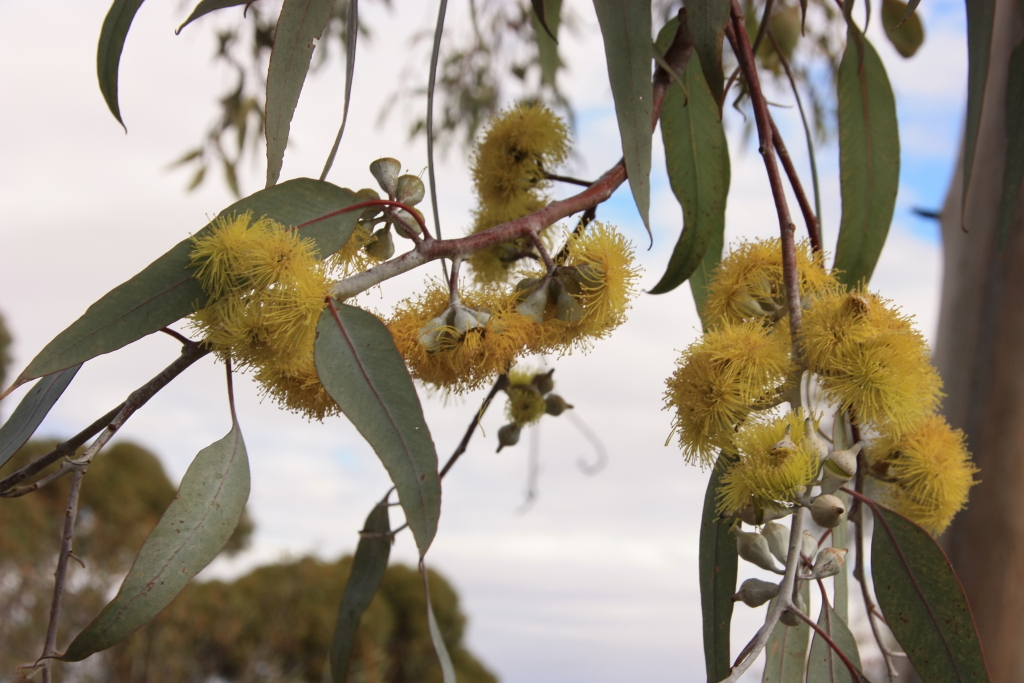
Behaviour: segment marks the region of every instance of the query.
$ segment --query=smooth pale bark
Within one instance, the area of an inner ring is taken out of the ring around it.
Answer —
[[[1000,0],[997,5],[990,66],[971,185],[961,226],[962,190],[962,158],[951,184],[942,213],[944,273],[939,330],[934,359],[945,383],[944,412],[953,427],[964,429],[982,481],[972,490],[968,510],[962,511],[943,540],[970,601],[995,683],[1024,682],[1024,541],[1024,511],[1019,501],[1024,494],[1024,202],[1018,201],[1010,237],[1001,256],[998,252],[997,233],[1006,149],[1005,101],[1009,55],[1024,33],[1015,0]]]

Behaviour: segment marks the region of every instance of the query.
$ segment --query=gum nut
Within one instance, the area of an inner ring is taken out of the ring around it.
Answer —
[[[794,606],[785,612],[780,617],[780,621],[788,626],[799,626],[804,621],[792,610],[798,610],[802,613],[806,614],[807,608],[806,604],[801,593],[797,593],[794,600]]]
[[[856,475],[857,465],[857,457],[862,449],[864,442],[860,441],[849,449],[832,452],[825,464],[826,469],[831,471],[839,476],[845,476],[847,481]]]
[[[499,445],[496,452],[500,452],[505,446],[513,446],[517,444],[519,440],[521,432],[521,427],[513,422],[505,425],[498,430],[498,437]]]
[[[423,200],[425,193],[425,186],[421,179],[414,175],[406,174],[398,177],[396,185],[396,200],[406,205],[413,206],[419,203]]]
[[[789,530],[783,525],[776,522],[769,522],[764,525],[762,532],[768,543],[770,551],[779,562],[785,565],[788,553],[789,540],[790,536]]]
[[[380,215],[383,211],[384,207],[380,206],[369,206],[360,213],[360,220],[369,221]],[[360,201],[377,200],[381,199],[379,193],[371,188],[364,188],[355,193]]]
[[[485,326],[491,315],[484,311],[480,311],[457,304],[453,320],[453,327],[457,330],[460,335],[465,333],[472,329]]]
[[[762,505],[756,507],[752,504],[748,504],[738,511],[722,513],[721,518],[737,518],[751,526],[758,526],[774,520],[781,519],[793,513],[793,509],[772,501],[768,501]]]
[[[545,373],[539,373],[532,378],[531,382],[536,389],[543,395],[547,394],[553,390],[554,384],[552,376],[554,369],[552,369]]]
[[[827,444],[819,435],[815,427],[813,422],[810,418],[806,418],[804,422],[804,429],[805,441],[810,444],[814,452],[818,455],[819,459],[824,460],[828,455],[829,449]]]
[[[584,312],[577,300],[562,287],[560,285],[556,301],[556,313],[555,318],[563,322],[570,323],[577,323],[582,319]]]
[[[419,235],[423,232],[419,223],[414,215],[404,209],[398,209],[393,213],[397,221],[396,226],[401,236],[407,237],[411,234]],[[422,213],[419,217],[422,218]]]
[[[561,397],[555,394],[549,394],[545,399],[546,408],[545,411],[548,415],[557,416],[561,414],[567,409],[573,408],[573,406],[569,404]]]
[[[517,310],[526,317],[537,323],[544,323],[544,313],[548,303],[548,292],[546,287],[540,287],[535,290],[524,300],[517,306]]]
[[[392,257],[395,251],[394,242],[389,228],[385,227],[374,232],[372,237],[376,238],[366,246],[365,250],[368,255],[380,260],[386,260]]]
[[[746,317],[763,317],[769,315],[771,311],[767,311],[760,302],[744,290],[734,297],[731,303]]]
[[[399,161],[393,158],[384,157],[371,162],[369,168],[371,173],[377,181],[382,190],[390,197],[394,197],[397,189],[397,180],[401,170],[401,165]]]
[[[778,595],[780,586],[778,584],[761,580],[755,578],[751,578],[744,581],[741,585],[740,589],[732,598],[733,602],[740,601],[751,607],[759,607]]]
[[[802,535],[801,553],[809,562],[815,555],[819,546],[818,540],[810,532],[805,530]]]
[[[785,573],[777,567],[766,540],[760,533],[750,533],[737,529],[733,531],[737,538],[737,548],[739,556],[745,560],[763,569],[781,574]]]
[[[821,579],[830,577],[838,574],[845,569],[845,557],[847,553],[847,549],[837,549],[833,547],[826,547],[818,555],[808,578],[813,579]]]
[[[791,436],[791,426],[787,425],[783,439],[774,444],[771,449],[773,451],[781,449],[785,449],[796,450],[796,445]]]
[[[852,459],[852,463],[844,456],[849,455],[850,451],[839,451],[830,455],[829,459],[825,460],[822,469],[821,494],[834,494],[843,486],[852,479],[855,473],[856,465],[856,460],[855,455]],[[839,453],[841,460],[846,460],[848,461],[841,464],[832,459]],[[843,466],[853,464],[854,472],[851,473],[845,470]]]
[[[583,289],[589,289],[591,290],[599,288],[603,283],[603,273],[595,266],[588,264],[582,264],[575,267],[573,276],[578,285]]]
[[[812,504],[810,509],[812,517],[817,524],[825,528],[835,528],[842,521],[845,511],[845,505],[842,500],[835,496],[830,494],[824,494],[817,497]]]
[[[442,315],[428,321],[420,331],[419,340],[430,354],[440,350],[446,330],[449,330],[446,318],[447,310]]]

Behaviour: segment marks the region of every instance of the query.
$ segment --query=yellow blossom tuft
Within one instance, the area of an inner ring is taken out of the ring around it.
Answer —
[[[508,400],[506,406],[506,415],[510,422],[520,427],[535,423],[546,413],[546,401],[531,381],[536,373],[515,371],[509,373],[509,385],[506,389]]]
[[[738,456],[738,460],[723,476],[718,505],[719,512],[736,512],[750,505],[757,509],[774,502],[788,503],[794,500],[795,495],[817,478],[821,465],[820,459],[812,445],[806,442],[803,425],[807,414],[802,410],[788,412],[784,417],[768,421],[757,421],[746,424],[735,435],[731,452]]]
[[[776,238],[741,242],[721,263],[714,273],[713,279],[708,288],[708,295],[705,305],[708,319],[715,323],[754,320],[776,320],[785,315],[787,309],[782,264],[781,241]],[[801,296],[811,296],[836,285],[836,280],[824,269],[823,254],[814,254],[806,241],[796,245],[797,268],[800,279]]]
[[[318,260],[314,240],[300,238],[295,232],[270,219],[263,218],[253,221],[251,212],[237,216],[217,218],[210,232],[195,239],[191,255],[196,277],[209,297],[207,305],[192,316],[192,325],[204,335],[205,341],[218,356],[232,359],[239,368],[256,368],[256,378],[265,394],[271,395],[280,405],[318,419],[338,410],[320,386],[313,361],[316,326],[330,283],[325,266]]]
[[[369,229],[361,224],[357,224],[350,237],[340,250],[336,252],[327,259],[328,267],[340,277],[346,277],[365,270],[381,261],[366,252],[365,247],[375,240]]]
[[[464,311],[475,311],[479,315],[475,325],[464,331],[454,326],[453,321],[441,319],[450,308],[448,287],[434,282],[421,296],[401,302],[387,324],[397,347],[409,367],[411,375],[427,384],[459,393],[477,388],[504,372],[523,351],[533,331],[534,323],[516,311],[513,299],[500,291],[470,291],[464,294],[461,305]]]
[[[899,436],[886,435],[874,442],[869,450],[872,471],[884,481],[885,497],[895,510],[908,517],[937,536],[948,527],[956,513],[966,505],[970,488],[978,482],[973,477],[978,471],[971,461],[962,431],[952,429],[940,415],[930,415]]]
[[[710,464],[719,449],[730,447],[735,429],[754,409],[771,407],[781,401],[781,393],[794,368],[790,355],[790,341],[784,325],[773,330],[754,322],[725,325],[707,333],[684,352],[678,361],[676,370],[666,382],[665,408],[674,410],[673,431],[677,435],[685,458],[692,463]]]

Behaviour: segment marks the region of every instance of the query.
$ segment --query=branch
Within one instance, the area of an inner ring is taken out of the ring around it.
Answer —
[[[450,458],[441,470],[439,475],[442,479],[466,450],[471,439],[482,417],[489,407],[495,396],[509,385],[509,381],[507,375],[503,374],[498,377],[482,404],[480,409],[476,413],[470,423],[462,439]]]

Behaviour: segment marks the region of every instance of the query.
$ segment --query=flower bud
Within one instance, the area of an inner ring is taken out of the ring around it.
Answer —
[[[787,425],[783,439],[777,442],[771,447],[770,451],[773,452],[785,450],[795,450],[797,447],[791,436],[791,426]]]
[[[751,607],[759,607],[778,595],[780,586],[774,583],[760,580],[755,578],[745,580],[742,584],[739,591],[733,596],[732,601],[735,602],[740,601]]]
[[[798,610],[802,613],[806,614],[807,610],[807,606],[801,593],[797,592],[794,599],[794,604],[792,608],[784,612],[780,616],[780,621],[787,626],[798,626],[803,623],[803,620],[791,610]]]
[[[420,235],[422,230],[416,216],[404,209],[396,209],[393,214],[396,220],[395,226],[398,233],[401,237],[411,238],[412,234]],[[414,208],[413,210],[421,221],[423,217],[421,212]]]
[[[805,439],[815,453],[823,460],[828,456],[829,450],[827,443],[820,437],[814,424],[810,418],[806,418],[804,422],[804,431]]]
[[[785,565],[787,560],[789,541],[790,535],[789,530],[783,525],[776,522],[770,522],[764,525],[762,532],[768,543],[769,548],[773,555],[781,564]]]
[[[498,431],[498,437],[499,445],[496,452],[500,452],[505,446],[513,446],[517,444],[521,434],[521,426],[514,423],[503,425]]]
[[[778,503],[774,501],[765,501],[764,503],[757,506],[749,504],[737,512],[727,513],[721,514],[722,518],[738,518],[745,523],[751,526],[757,526],[777,519],[781,519],[793,513],[794,509]]]
[[[739,556],[745,560],[752,563],[761,568],[780,574],[785,573],[778,568],[773,558],[766,539],[762,534],[745,532],[737,528],[733,531],[737,538],[737,548]]]
[[[814,557],[818,549],[819,545],[818,539],[808,531],[804,530],[801,539],[801,553],[803,557],[807,558],[808,562]]]
[[[521,314],[537,323],[542,323],[544,320],[544,313],[548,303],[548,291],[546,287],[537,287],[534,291],[527,295],[523,301],[517,305],[517,309]]]
[[[778,307],[772,302],[762,302],[755,298],[745,291],[742,291],[734,296],[731,303],[737,308],[744,317],[763,317],[775,314]]]
[[[485,326],[490,318],[490,313],[480,310],[467,307],[461,304],[456,303],[453,307],[454,311],[452,318],[452,325],[460,335],[464,334],[472,329]]]
[[[561,414],[567,409],[573,409],[572,405],[567,403],[563,398],[555,394],[550,394],[545,398],[546,408],[546,413],[553,416],[557,416]]]
[[[373,240],[366,245],[365,249],[366,253],[374,258],[381,260],[386,260],[390,258],[394,255],[395,249],[393,238],[389,227],[386,226],[373,233]]]
[[[845,504],[837,497],[830,494],[824,494],[817,497],[812,504],[810,508],[812,517],[817,524],[825,528],[834,528],[839,525],[843,519],[845,511]]]
[[[576,298],[567,292],[564,286],[556,280],[552,280],[552,284],[551,288],[556,302],[556,311],[555,318],[561,321],[569,323],[577,323],[583,318],[583,310]]]
[[[360,220],[370,221],[380,215],[385,208],[381,206],[371,206],[363,210],[360,215]],[[376,200],[380,199],[379,193],[371,188],[364,188],[355,193],[359,197],[359,201]]]
[[[546,373],[539,373],[532,378],[531,382],[536,389],[543,395],[547,394],[553,390],[554,384],[552,377],[554,370],[553,368]]]
[[[421,179],[414,175],[406,174],[398,177],[396,185],[396,200],[401,203],[411,206],[418,204],[423,200],[425,193],[425,186]]]
[[[397,179],[401,169],[401,165],[399,161],[393,158],[381,158],[371,162],[369,168],[371,173],[377,181],[382,190],[391,198],[395,196],[397,185]]]
[[[834,451],[824,462],[821,490],[823,494],[833,494],[856,475],[857,465],[857,457],[860,452],[864,442],[859,442],[847,450]]]
[[[847,553],[847,549],[837,549],[833,547],[826,547],[819,553],[811,570],[805,577],[812,580],[830,577],[838,574],[845,569],[845,557]]]

